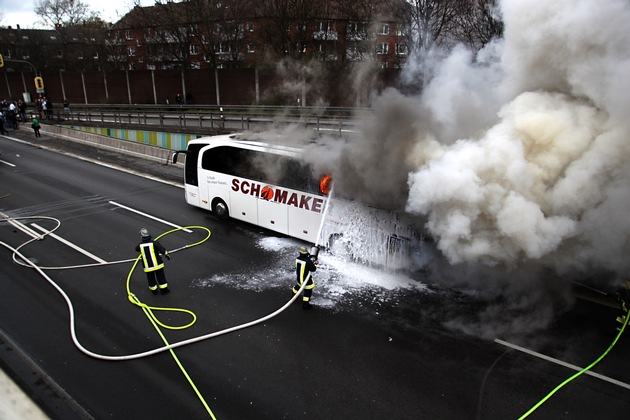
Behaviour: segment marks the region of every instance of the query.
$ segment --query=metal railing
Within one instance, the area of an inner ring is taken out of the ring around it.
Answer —
[[[299,107],[292,108],[268,106],[221,106],[175,105],[85,105],[71,106],[69,110],[64,110],[62,106],[54,105],[53,110],[57,120],[76,125],[93,125],[115,127],[141,127],[148,130],[175,130],[179,132],[189,131],[206,133],[260,130],[290,126],[297,126],[318,131],[325,131],[342,133],[356,131],[357,120],[370,112],[366,109]]]

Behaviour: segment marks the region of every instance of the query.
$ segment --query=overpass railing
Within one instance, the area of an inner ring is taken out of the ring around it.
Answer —
[[[339,133],[356,131],[357,120],[369,114],[369,109],[343,108],[253,106],[214,106],[192,105],[77,105],[64,109],[61,105],[53,107],[56,119],[76,125],[93,125],[118,127],[139,126],[149,130],[167,130],[209,132],[227,132],[257,130],[295,126],[321,131],[339,132]]]

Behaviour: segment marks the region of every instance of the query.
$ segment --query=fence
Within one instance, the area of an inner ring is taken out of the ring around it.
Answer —
[[[320,78],[315,81],[285,80],[272,69],[243,68],[238,69],[188,70],[148,70],[107,72],[93,71],[44,71],[41,75],[44,81],[44,95],[53,102],[60,103],[65,98],[73,104],[176,104],[176,95],[180,94],[185,102],[187,93],[193,104],[214,105],[262,105],[303,106],[321,103],[331,106],[342,106],[346,107],[369,106],[365,102],[371,93],[396,84],[398,69],[382,69],[369,80],[361,84],[361,92],[356,92],[353,87],[357,83],[351,83],[352,75],[332,75]],[[41,94],[35,92],[34,73],[4,71],[0,74],[5,83],[0,83],[0,98],[17,100],[22,99],[25,92],[32,101]]]

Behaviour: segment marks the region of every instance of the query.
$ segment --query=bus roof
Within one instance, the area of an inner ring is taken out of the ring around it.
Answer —
[[[221,146],[230,146],[252,150],[289,156],[296,156],[301,152],[300,148],[275,144],[258,141],[255,140],[255,134],[234,133],[236,134],[231,134],[203,137],[189,141],[188,144],[200,144],[214,147]]]

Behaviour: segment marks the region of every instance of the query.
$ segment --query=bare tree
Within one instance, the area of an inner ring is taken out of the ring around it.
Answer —
[[[503,25],[497,3],[498,0],[472,0],[468,5],[467,12],[460,14],[458,21],[458,26],[457,30],[458,38],[472,50],[477,51],[494,39],[502,36],[503,32]]]
[[[54,28],[74,26],[98,14],[90,11],[88,5],[78,0],[38,0],[34,12],[39,15],[43,24]]]
[[[78,0],[38,0],[34,10],[40,17],[42,23],[56,29],[58,36],[59,50],[52,54],[48,53],[47,67],[66,69],[70,68],[79,63],[87,49],[85,45],[83,31],[88,28],[105,32],[105,26],[98,13],[90,11],[88,5]],[[92,33],[87,35],[89,40],[97,40],[96,36]]]
[[[394,5],[398,17],[401,21],[407,20],[410,31],[410,52],[417,57],[425,57],[437,48],[449,48],[455,41],[453,36],[457,21],[467,1],[463,0],[409,0],[406,5],[396,1]]]

